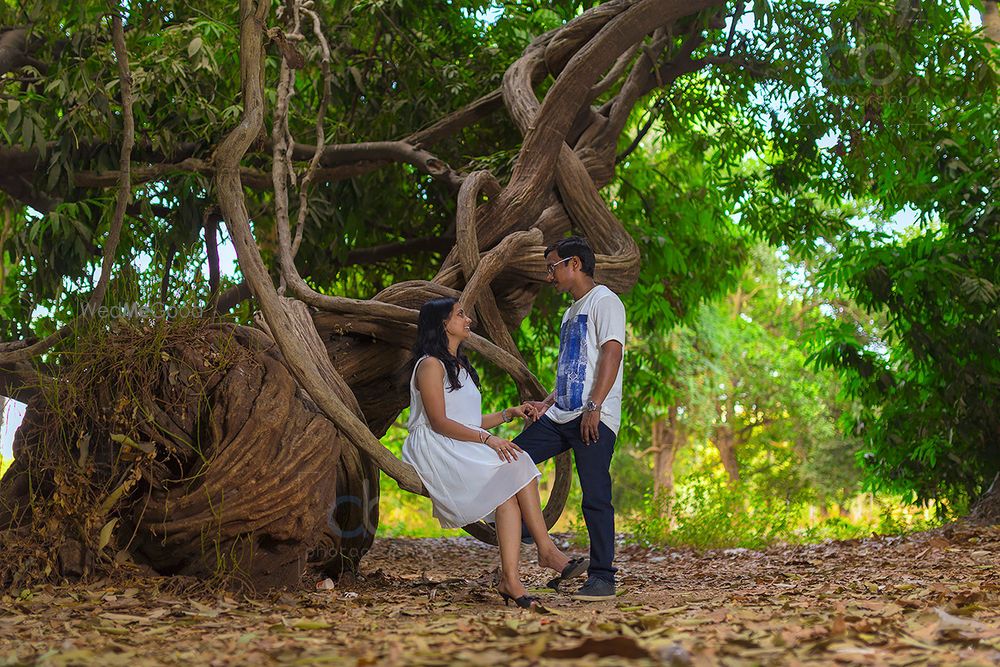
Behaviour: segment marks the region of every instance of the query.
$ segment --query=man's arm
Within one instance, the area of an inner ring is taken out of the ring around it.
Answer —
[[[616,340],[609,340],[601,346],[597,364],[596,376],[589,399],[600,406],[611,390],[617,377],[618,371],[623,358],[623,346],[621,342]]]
[[[623,345],[619,340],[607,340],[601,347],[597,363],[596,377],[592,387],[589,399],[599,406],[601,406],[614,384],[623,358]],[[585,412],[581,421],[581,438],[586,445],[598,440],[601,409]]]

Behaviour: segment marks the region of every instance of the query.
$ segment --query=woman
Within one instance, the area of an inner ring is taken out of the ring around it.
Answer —
[[[541,511],[537,479],[541,475],[531,460],[518,446],[485,430],[518,417],[531,416],[531,407],[525,404],[483,416],[478,375],[462,351],[462,344],[470,335],[471,321],[458,301],[445,297],[427,302],[420,310],[417,337],[413,355],[414,370],[411,382],[411,410],[408,435],[401,457],[415,468],[433,502],[433,512],[443,527],[452,528],[495,518],[503,577],[497,588],[506,605],[512,600],[520,607],[529,609],[538,599],[527,595],[519,575],[522,519],[537,544],[539,564],[560,574],[548,584],[555,588],[561,580],[584,574],[589,564],[586,559],[570,559],[557,548],[548,534]]]

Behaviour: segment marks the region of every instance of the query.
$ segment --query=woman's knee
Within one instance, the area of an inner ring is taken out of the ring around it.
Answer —
[[[510,512],[515,510],[519,511],[518,500],[516,494],[496,507],[496,512]]]

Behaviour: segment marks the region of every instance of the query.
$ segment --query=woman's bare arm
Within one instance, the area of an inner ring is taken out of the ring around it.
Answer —
[[[431,428],[438,434],[472,444],[485,444],[496,451],[500,457],[509,460],[517,458],[517,452],[523,451],[516,445],[493,434],[484,435],[482,431],[465,426],[447,417],[445,409],[444,391],[445,371],[443,364],[437,358],[429,357],[420,362],[416,372],[416,382]],[[504,456],[508,451],[510,456]]]

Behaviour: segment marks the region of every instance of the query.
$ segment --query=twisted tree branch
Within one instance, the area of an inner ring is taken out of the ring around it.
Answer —
[[[127,50],[125,43],[121,15],[114,12],[115,7],[112,3],[111,30],[119,74],[123,127],[123,139],[120,152],[120,176],[115,209],[108,238],[104,247],[101,272],[96,286],[89,299],[83,318],[90,317],[102,303],[108,286],[127,207],[131,196],[130,168],[132,151],[134,144],[134,125],[132,83]],[[78,322],[74,321],[67,324],[41,341],[14,351],[0,354],[0,365],[16,364],[43,353],[50,349],[71,332]]]
[[[351,443],[366,453],[404,489],[416,493],[427,493],[411,467],[404,464],[375,439],[359,416],[360,410],[351,410],[345,402],[354,396],[340,378],[321,345],[315,346],[318,338],[311,320],[306,324],[301,317],[293,314],[295,307],[278,296],[264,265],[252,234],[239,177],[239,162],[263,126],[264,114],[262,77],[264,21],[269,4],[268,0],[240,0],[240,56],[244,109],[241,122],[219,145],[214,159],[218,167],[216,177],[218,196],[242,270],[261,307],[264,319],[292,374],[324,414],[338,426]],[[288,278],[294,274],[290,257],[289,231],[286,219],[278,224],[282,259],[282,273]],[[274,165],[280,170],[281,160]]]

